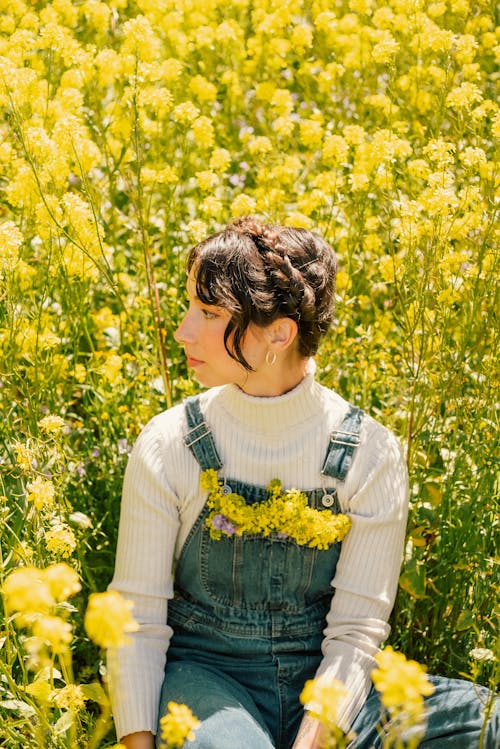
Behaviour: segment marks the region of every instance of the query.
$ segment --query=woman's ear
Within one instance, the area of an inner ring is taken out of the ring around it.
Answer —
[[[276,320],[265,329],[265,336],[268,345],[271,350],[277,353],[285,351],[292,345],[296,338],[298,333],[298,327],[295,321],[288,317],[283,317]]]

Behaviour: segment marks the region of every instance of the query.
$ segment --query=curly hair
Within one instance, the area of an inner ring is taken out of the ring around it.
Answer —
[[[333,315],[333,305],[337,264],[333,250],[320,235],[305,229],[260,223],[251,217],[242,217],[229,224],[224,230],[206,239],[191,249],[187,261],[188,271],[194,270],[196,278],[196,294],[204,304],[222,306],[230,312],[231,317],[224,334],[224,343],[229,355],[248,370],[252,370],[241,350],[244,334],[250,324],[265,327],[281,317],[289,317],[298,324],[298,352],[306,357],[316,353],[320,340],[330,326]],[[227,341],[233,335],[230,348]]]

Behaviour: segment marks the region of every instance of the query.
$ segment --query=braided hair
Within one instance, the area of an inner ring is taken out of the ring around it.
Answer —
[[[232,314],[224,335],[224,343],[229,355],[248,370],[252,369],[243,355],[241,347],[245,331],[251,323],[263,328],[281,317],[292,318],[298,325],[298,351],[303,356],[310,356],[316,353],[320,340],[329,328],[333,315],[333,300],[337,265],[334,252],[322,237],[306,229],[260,223],[249,216],[234,221],[222,231],[208,238],[190,250],[187,262],[188,271],[194,270],[196,277],[196,294],[204,304],[222,306]],[[233,337],[229,348],[228,340],[232,333]]]

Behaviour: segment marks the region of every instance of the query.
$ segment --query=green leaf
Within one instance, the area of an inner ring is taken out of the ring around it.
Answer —
[[[35,708],[28,704],[20,700],[11,699],[9,700],[0,701],[0,706],[8,710],[12,710],[18,712],[25,717],[29,717],[33,716],[36,712]]]
[[[400,587],[412,597],[417,599],[425,597],[426,579],[425,569],[423,565],[418,563],[418,559],[412,558],[406,565],[404,570],[400,577],[399,582]]]
[[[90,684],[85,684],[80,687],[82,692],[86,698],[95,702],[103,706],[107,706],[109,702],[108,698],[105,692],[99,682],[94,682]]]
[[[56,736],[64,733],[70,729],[74,720],[74,716],[73,711],[69,710],[64,712],[54,725],[53,732]]]
[[[464,609],[459,616],[457,621],[455,625],[455,629],[459,631],[464,631],[468,629],[474,625],[474,617],[472,612],[468,609]]]

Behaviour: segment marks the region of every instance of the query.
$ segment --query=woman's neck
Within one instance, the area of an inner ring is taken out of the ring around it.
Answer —
[[[275,397],[283,395],[292,390],[300,384],[308,372],[308,366],[310,359],[301,356],[300,359],[294,362],[289,362],[285,361],[264,367],[257,372],[249,372],[242,383],[236,383],[239,388],[247,395],[258,397]]]

